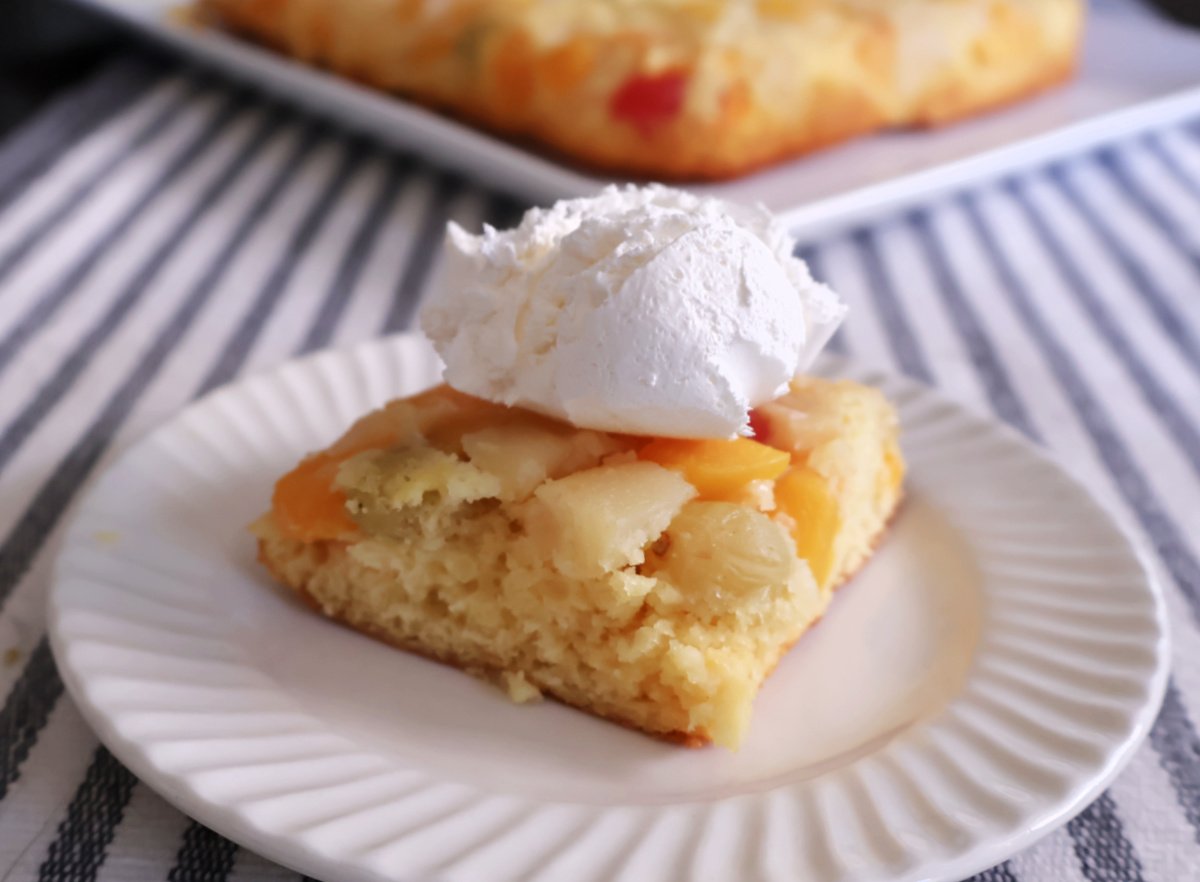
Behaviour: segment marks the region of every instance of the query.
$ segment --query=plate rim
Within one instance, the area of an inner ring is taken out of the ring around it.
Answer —
[[[1145,588],[1153,605],[1157,636],[1154,647],[1154,669],[1147,681],[1147,697],[1137,712],[1128,715],[1132,725],[1123,740],[1106,746],[1104,762],[1082,786],[1065,795],[1037,824],[1024,824],[1019,832],[985,838],[951,857],[933,860],[889,879],[953,882],[987,869],[1035,843],[1085,810],[1125,769],[1149,733],[1164,700],[1171,668],[1171,635],[1161,577],[1142,539],[1082,479],[1050,452],[978,408],[914,378],[840,355],[823,354],[815,374],[857,371],[869,385],[885,382],[898,384],[950,406],[973,423],[999,435],[1073,484],[1122,537],[1141,569]],[[68,640],[61,632],[62,556],[95,494],[100,475],[94,477],[66,519],[53,552],[47,596],[47,630],[51,651],[69,696],[101,743],[148,787],[188,815],[231,840],[275,862],[302,873],[320,877],[383,880],[388,878],[360,863],[348,877],[344,863],[329,858],[296,837],[265,830],[236,805],[222,805],[202,796],[180,773],[158,767],[142,743],[119,732],[104,710],[88,696],[80,674],[69,661]],[[195,399],[123,445],[102,471],[104,475],[134,456],[158,434],[215,399],[256,381],[268,380],[319,362],[352,360],[371,350],[426,345],[419,333],[405,332],[322,350],[248,374]],[[743,798],[746,794],[739,793],[716,799],[688,799],[677,806],[718,805]],[[581,806],[596,815],[628,807]],[[514,798],[554,806],[559,802],[521,795]]]

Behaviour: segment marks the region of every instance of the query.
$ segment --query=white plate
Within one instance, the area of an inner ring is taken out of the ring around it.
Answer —
[[[152,788],[207,825],[270,858],[325,879],[484,882],[515,880],[775,880],[955,880],[1001,860],[1078,812],[1117,774],[1152,723],[1164,689],[1167,651],[1161,594],[1131,544],[1081,488],[1017,436],[910,381],[844,365],[837,371],[881,386],[900,408],[911,471],[908,501],[875,559],[838,596],[829,614],[784,660],[759,696],[748,740],[739,753],[668,745],[553,703],[520,707],[468,676],[369,640],[319,617],[264,576],[244,526],[266,506],[273,479],[368,408],[433,382],[438,367],[421,340],[401,336],[306,359],[213,393],[129,449],[86,495],[66,535],[53,580],[50,617],[53,648],[69,691],[106,745]]]
[[[810,238],[848,225],[883,208],[927,199],[934,193],[999,174],[1014,167],[1071,153],[1089,145],[1200,111],[1200,35],[1168,24],[1124,2],[1094,3],[1080,75],[1071,85],[1015,107],[937,131],[884,133],[732,182],[694,188],[740,202],[761,201]],[[185,4],[177,0],[77,0],[108,13],[188,53],[399,146],[409,148],[499,187],[540,202],[590,193],[609,180],[584,173],[406,102],[368,89],[223,34],[182,25],[169,11]]]

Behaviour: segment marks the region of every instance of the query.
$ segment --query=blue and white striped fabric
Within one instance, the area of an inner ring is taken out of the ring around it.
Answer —
[[[439,240],[445,222],[511,224],[523,206],[200,73],[134,62],[119,64],[0,145],[0,878],[7,880],[294,880],[297,876],[233,845],[171,809],[101,748],[63,692],[44,633],[44,596],[59,523],[81,491],[118,449],[198,395],[223,382],[314,348],[348,343],[410,326],[421,295],[437,282]],[[1200,286],[1200,132],[1187,124],[993,183],[802,249],[816,270],[850,300],[854,313],[833,346],[864,361],[909,374],[1011,424],[1054,453],[1142,536],[1162,568],[1175,633],[1174,671],[1165,706],[1149,740],[1114,786],[1063,830],[977,878],[991,882],[1173,882],[1200,878]]]

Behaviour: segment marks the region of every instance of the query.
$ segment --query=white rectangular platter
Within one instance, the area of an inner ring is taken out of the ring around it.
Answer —
[[[1072,84],[1021,104],[936,131],[900,131],[872,136],[738,180],[694,187],[734,201],[761,201],[809,238],[848,226],[882,211],[932,197],[936,193],[1200,112],[1200,33],[1172,25],[1127,1],[1113,0],[1093,4],[1081,69]],[[407,102],[336,77],[222,33],[186,25],[170,13],[180,0],[79,0],[201,60],[398,146],[418,153],[480,181],[537,202],[589,193],[610,180],[580,171]]]

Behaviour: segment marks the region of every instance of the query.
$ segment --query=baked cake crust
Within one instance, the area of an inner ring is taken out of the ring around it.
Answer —
[[[260,558],[274,576],[326,615],[379,639],[497,681],[518,701],[544,694],[611,720],[692,746],[712,741],[734,747],[743,738],[754,696],[783,653],[824,613],[834,589],[865,562],[900,500],[904,465],[897,446],[895,413],[878,392],[846,381],[796,380],[787,396],[755,412],[756,428],[773,446],[752,442],[676,442],[580,430],[528,412],[492,405],[442,387],[367,416],[330,448],[308,458],[278,483],[272,510],[255,525]]]
[[[884,127],[938,125],[1012,101],[1066,79],[1074,68],[1083,20],[1084,0],[758,0],[739,4],[716,0],[544,0],[399,0],[386,4],[363,0],[201,0],[201,6],[226,28],[347,77],[450,112],[505,135],[529,139],[587,165],[623,173],[673,180],[726,178]]]

